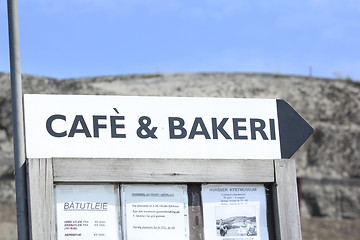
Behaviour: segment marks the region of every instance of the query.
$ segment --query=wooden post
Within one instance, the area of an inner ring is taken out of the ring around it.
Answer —
[[[56,240],[55,231],[55,218],[53,176],[52,159],[30,159],[32,160],[27,162],[28,172],[28,179],[30,223],[30,239]]]
[[[300,217],[298,199],[296,180],[296,172],[295,161],[291,159],[283,159],[281,160],[274,160],[275,178],[275,182],[273,186],[274,207],[275,225],[276,238],[279,240],[302,240],[301,234]]]

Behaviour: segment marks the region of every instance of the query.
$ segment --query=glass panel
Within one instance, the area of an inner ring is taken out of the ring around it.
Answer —
[[[267,221],[266,198],[264,185],[258,184],[235,184],[231,185],[217,184],[204,184],[202,187],[202,195],[204,227],[205,240],[215,239],[219,240],[223,239],[242,240],[269,240]]]
[[[123,216],[123,220],[124,238],[127,240],[137,240],[141,239],[152,240],[189,240],[189,234],[188,205],[187,185],[174,185],[148,184],[144,185],[138,184],[133,184],[129,185],[123,184],[121,190],[121,201]]]
[[[95,185],[77,185],[59,184],[55,186],[56,223],[57,231],[57,240],[64,240],[72,239],[83,240],[98,240],[102,239],[111,240],[117,240],[121,239],[120,224],[120,202],[118,185],[113,184]]]

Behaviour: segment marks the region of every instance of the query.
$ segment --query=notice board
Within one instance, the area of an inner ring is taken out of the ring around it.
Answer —
[[[221,240],[228,238],[239,239],[301,239],[301,234],[294,160],[248,160],[150,159],[73,159],[49,158],[47,159],[28,159],[29,205],[31,209],[31,232],[33,239],[69,239],[70,234],[86,234],[91,233],[94,238],[86,239],[108,239],[109,234],[114,239],[139,239],[139,234],[145,233],[146,239],[160,239],[167,238],[170,232],[177,233],[180,239],[208,240],[212,239]],[[65,210],[76,210],[76,208],[87,208],[93,217],[82,214],[80,219],[74,212]],[[222,237],[220,227],[226,227],[226,233]],[[71,197],[74,191],[83,193]],[[89,191],[99,192],[99,194],[89,195]],[[91,231],[84,230],[90,226],[94,226]],[[70,231],[69,227],[76,227],[75,232]]]

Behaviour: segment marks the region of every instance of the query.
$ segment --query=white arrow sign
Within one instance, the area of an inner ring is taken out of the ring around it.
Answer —
[[[27,158],[67,157],[80,158],[181,158],[246,159],[272,159],[289,158],[314,131],[284,100],[268,99],[200,98],[156,97],[89,96],[83,95],[24,95],[24,102],[26,137],[26,148]]]

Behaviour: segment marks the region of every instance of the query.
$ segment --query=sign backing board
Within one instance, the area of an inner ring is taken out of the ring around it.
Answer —
[[[144,239],[145,235],[147,240],[165,240],[169,239],[176,240],[189,240],[188,200],[187,193],[187,185],[124,185],[121,186],[121,203],[123,211],[124,240],[131,240]]]
[[[270,159],[289,158],[311,134],[313,130],[284,100],[268,99],[194,98],[162,97],[83,96],[78,95],[24,95],[24,102],[26,142],[26,154],[28,158],[69,157],[78,158],[84,157],[99,158],[188,158],[239,159]]]
[[[266,206],[265,186],[258,184],[238,184],[230,185],[210,184],[208,185],[202,185],[202,199],[203,205],[204,227],[205,240],[221,240],[225,239],[242,240],[268,240],[268,234],[266,214],[267,213]]]
[[[56,219],[57,227],[57,240],[64,240],[72,239],[83,240],[89,240],[112,239],[116,240],[121,239],[120,224],[120,206],[119,191],[117,185],[112,184],[98,185],[75,185],[61,184],[55,186]]]

